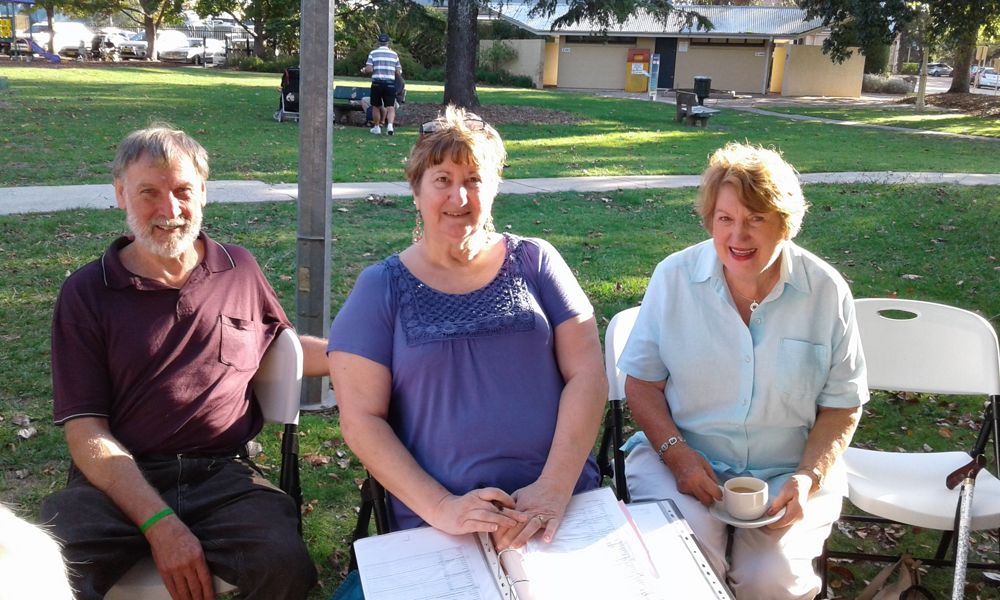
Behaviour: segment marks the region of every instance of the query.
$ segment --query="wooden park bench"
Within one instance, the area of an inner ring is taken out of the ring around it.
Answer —
[[[370,96],[370,86],[361,87],[347,86],[335,86],[333,100],[334,118],[335,122],[339,122],[346,121],[347,116],[354,111],[364,111],[361,102],[362,97]]]
[[[684,91],[676,91],[676,122],[684,121],[687,125],[706,127],[709,119],[714,115],[721,112],[717,109],[708,108],[698,104],[697,97],[695,93]]]

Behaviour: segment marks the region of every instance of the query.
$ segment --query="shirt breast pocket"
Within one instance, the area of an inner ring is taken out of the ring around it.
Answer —
[[[816,401],[829,375],[829,363],[830,351],[827,346],[799,340],[785,338],[781,340],[777,361],[775,386],[782,403],[789,412],[811,423],[815,416]]]
[[[220,315],[220,362],[230,366],[239,371],[249,371],[256,370],[259,364],[258,337],[257,325],[253,321]]]

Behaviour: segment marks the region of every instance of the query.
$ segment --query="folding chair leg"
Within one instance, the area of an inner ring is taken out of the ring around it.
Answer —
[[[817,559],[817,565],[818,573],[821,579],[821,586],[819,594],[816,597],[816,599],[827,599],[828,579],[828,540],[825,540],[823,546],[822,554]]]
[[[282,440],[281,462],[279,487],[295,501],[297,509],[300,535],[302,534],[302,518],[301,514],[302,496],[298,461],[299,453],[299,444],[297,432],[297,425],[289,423],[285,425]]]
[[[618,498],[623,502],[627,504],[631,501],[626,479],[625,475],[624,452],[620,449],[624,442],[623,437],[624,419],[623,400],[617,400],[612,402],[613,435],[612,436],[612,453],[614,465],[614,476],[616,489]]]

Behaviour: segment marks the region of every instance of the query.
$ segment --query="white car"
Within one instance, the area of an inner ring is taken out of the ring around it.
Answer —
[[[187,41],[187,45],[160,51],[158,53],[160,60],[182,62],[196,65],[200,65],[206,62],[210,64],[222,64],[225,60],[225,45],[223,41],[211,38],[190,37]]]
[[[53,39],[53,53],[74,57],[78,56],[81,47],[86,50],[89,46],[94,34],[84,23],[68,22],[53,22],[53,28],[55,32]],[[22,36],[26,39],[30,39],[47,52],[51,34],[47,22],[39,22],[31,25],[28,35]],[[28,49],[26,44],[18,43],[18,50],[26,53]]]
[[[147,59],[148,44],[145,38],[145,32],[141,31],[133,35],[128,41],[121,44],[119,51],[122,59]],[[158,55],[164,52],[175,48],[187,46],[188,42],[188,38],[183,32],[174,30],[161,30],[157,32],[156,43],[156,50]]]
[[[978,71],[975,77],[975,87],[979,88],[984,87],[990,87],[995,88],[1000,87],[1000,74],[992,66]]]

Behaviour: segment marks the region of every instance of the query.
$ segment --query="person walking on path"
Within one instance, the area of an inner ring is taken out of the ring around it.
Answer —
[[[372,134],[381,135],[380,123],[385,119],[387,123],[386,130],[388,135],[394,135],[394,127],[396,92],[396,78],[402,74],[402,69],[397,53],[388,47],[390,39],[387,33],[381,33],[378,37],[379,46],[370,52],[362,72],[372,76],[371,93],[371,102],[373,109],[373,119],[374,125],[370,130]]]

